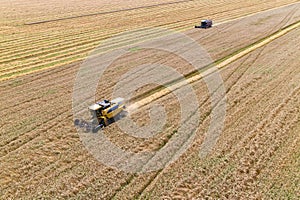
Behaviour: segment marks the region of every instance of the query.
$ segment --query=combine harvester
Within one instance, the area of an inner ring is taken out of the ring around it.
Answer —
[[[198,26],[196,24],[195,28],[205,28],[203,29],[211,28],[213,24],[212,20],[206,19],[207,20],[203,20],[202,19],[201,24],[202,25]]]
[[[86,133],[91,131],[94,133],[106,126],[107,126],[119,120],[127,115],[126,107],[124,103],[124,99],[122,98],[117,98],[111,101],[106,100],[99,102],[96,103],[92,105],[88,108],[91,115],[91,119],[92,120],[88,121],[77,119],[75,119],[74,124],[79,127],[83,129]]]

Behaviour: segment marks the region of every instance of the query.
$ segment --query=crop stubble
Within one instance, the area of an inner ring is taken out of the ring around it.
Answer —
[[[98,197],[105,198],[115,195],[119,197],[125,194],[132,198],[142,192],[142,196],[151,195],[158,197],[162,195],[173,197],[195,197],[199,195],[217,195],[217,190],[223,196],[233,197],[237,194],[243,196],[268,194],[269,183],[260,186],[262,194],[256,193],[254,186],[258,180],[267,180],[272,174],[264,165],[277,166],[268,157],[274,155],[274,160],[278,159],[286,152],[277,150],[288,146],[288,132],[298,141],[297,131],[293,132],[292,128],[299,119],[299,90],[297,89],[299,77],[297,43],[299,43],[299,29],[267,45],[263,51],[257,50],[247,57],[235,62],[227,69],[222,72],[228,92],[227,96],[229,105],[226,124],[225,128],[214,153],[206,161],[199,161],[196,156],[209,120],[205,120],[198,133],[196,143],[181,159],[157,177],[155,173],[145,176],[134,176],[113,170],[98,163],[87,153],[80,142],[72,123],[71,102],[71,93],[77,65],[72,65],[39,73],[34,76],[29,75],[25,77],[1,83],[1,159],[1,193],[2,197],[22,196],[32,197],[62,195],[62,197]],[[218,34],[215,30],[202,34],[199,38],[199,32],[191,31],[190,35],[206,47],[210,53],[217,52],[211,56],[215,59],[224,57],[230,52],[240,48],[245,44],[250,44],[258,38],[258,32],[262,36],[270,31],[270,26],[252,24],[251,27],[260,27],[238,41],[234,41],[235,34],[242,35],[240,31],[248,31],[234,25],[230,27],[224,25],[220,27]],[[118,133],[115,126],[109,127],[107,131],[114,131],[110,138],[125,149],[130,149],[138,151],[145,149],[154,149],[160,146],[167,134],[172,134],[174,124],[170,130],[153,141],[137,141],[131,146],[132,138]],[[191,69],[186,65],[170,55],[167,59],[158,56],[156,62],[175,65],[181,73],[187,73],[184,68]],[[194,84],[200,102],[204,102],[207,96],[205,84],[201,81]],[[287,19],[274,16],[270,17],[270,22],[279,21],[277,30],[297,19],[297,14]],[[137,64],[145,62],[137,60],[139,53],[119,61],[119,63],[126,63],[123,70],[130,69],[130,60],[135,59]],[[167,104],[177,107],[171,95],[158,100],[163,104]],[[200,113],[207,113],[210,109],[209,103],[204,103]],[[223,38],[228,38],[233,49],[228,51],[226,42],[222,43]],[[141,118],[146,111],[147,107],[141,110],[136,117]],[[98,96],[103,97],[110,94],[109,90],[105,94],[99,92]],[[299,143],[295,143],[293,148],[299,148]],[[117,62],[111,69],[119,67]],[[292,158],[294,156],[293,151],[289,150]],[[288,187],[292,192],[294,187]],[[150,55],[154,53],[145,51]],[[117,75],[123,71],[111,75]],[[174,118],[180,117],[174,114]],[[287,181],[283,177],[282,182]],[[241,24],[246,23],[244,19]],[[150,182],[155,178],[155,182]]]
[[[4,56],[0,55],[1,71],[1,78],[5,79],[16,76],[51,67],[56,67],[73,62],[77,60],[82,60],[87,54],[90,51],[97,46],[98,42],[119,32],[136,28],[160,26],[174,29],[192,27],[195,23],[199,23],[199,19],[205,17],[212,17],[217,21],[222,21],[227,19],[270,8],[274,6],[278,6],[289,3],[285,1],[279,2],[275,5],[272,1],[259,2],[259,7],[252,1],[240,3],[236,0],[232,1],[215,1],[212,8],[207,2],[195,1],[185,2],[168,6],[162,6],[149,9],[140,9],[121,13],[122,18],[119,17],[119,13],[115,13],[91,17],[86,17],[78,19],[66,20],[56,23],[28,26],[19,25],[21,26],[11,39],[5,38],[1,44]],[[198,7],[203,8],[204,12],[199,13]],[[38,13],[32,12],[33,18]],[[7,39],[12,41],[3,43]],[[24,14],[29,20],[31,17]],[[13,22],[9,23],[13,27]],[[76,20],[80,20],[78,24]]]

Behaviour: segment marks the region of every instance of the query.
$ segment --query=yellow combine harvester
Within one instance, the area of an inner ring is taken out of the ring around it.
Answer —
[[[84,128],[85,132],[89,132],[91,131],[95,133],[100,129],[126,116],[127,114],[126,107],[124,103],[124,99],[122,98],[117,98],[111,101],[106,100],[99,102],[96,103],[90,106],[89,107],[89,112],[91,113],[91,117],[92,119],[88,122],[87,122],[83,120],[76,119],[74,122],[75,126],[79,126],[80,128]]]

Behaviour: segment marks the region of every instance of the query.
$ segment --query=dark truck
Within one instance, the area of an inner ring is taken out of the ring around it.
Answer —
[[[201,24],[202,25],[198,26],[196,24],[195,28],[204,28],[204,29],[212,27],[213,22],[212,21],[212,20],[205,19],[207,20],[203,20],[202,19]]]

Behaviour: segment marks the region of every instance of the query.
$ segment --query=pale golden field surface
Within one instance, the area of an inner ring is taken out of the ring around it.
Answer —
[[[0,32],[1,37],[0,46],[1,51],[0,58],[0,79],[3,80],[16,76],[51,67],[60,66],[81,60],[104,39],[118,33],[128,30],[133,30],[148,27],[162,27],[174,29],[187,29],[193,26],[203,18],[212,18],[217,22],[225,21],[229,19],[291,3],[298,2],[294,0],[274,2],[270,0],[260,1],[246,0],[248,1],[229,0],[223,1],[219,0],[209,1],[185,1],[180,3],[167,5],[166,3],[175,1],[156,1],[152,2],[142,1],[96,1],[92,0],[86,1],[57,1],[53,0],[49,1],[17,1],[5,1],[1,3],[0,22],[1,29]],[[118,12],[76,18],[39,24],[25,25],[29,23],[90,14],[107,12],[110,11],[118,11]],[[135,10],[120,11],[127,8],[140,8]],[[163,4],[163,5],[149,8],[148,5]]]
[[[300,42],[300,30],[299,26],[227,65],[220,72],[224,82],[227,103],[225,123],[222,133],[211,153],[204,159],[198,158],[199,148],[203,142],[210,122],[212,108],[206,83],[202,80],[192,83],[199,102],[201,120],[192,145],[178,160],[160,171],[143,174],[126,173],[100,163],[89,152],[82,143],[73,122],[72,101],[74,82],[82,60],[106,38],[120,32],[147,27],[162,27],[182,31],[205,49],[214,61],[221,63],[282,31],[294,24],[300,24],[300,3],[264,12],[260,12],[298,1],[263,1],[251,0],[244,1],[232,0],[186,1],[150,7],[147,6],[175,1],[135,1],[100,1],[90,0],[86,1],[72,0],[65,1],[17,0],[13,1],[3,0],[0,6],[0,50],[0,199],[61,199],[65,198],[76,199],[249,199],[299,199],[300,171]],[[188,63],[174,55],[161,51],[137,48],[113,63],[99,82],[96,99],[110,98],[114,86],[122,75],[135,67],[148,63],[155,63],[171,66],[185,76],[194,70]],[[157,150],[165,146],[178,128],[180,115],[178,102],[174,94],[168,94],[152,102],[165,106],[168,118],[166,125],[159,135],[149,139],[137,138],[124,134],[115,123],[105,129],[104,134],[115,144],[126,151],[139,152]],[[139,125],[146,125],[149,121],[149,105],[140,108],[133,116]],[[200,20],[208,17],[220,24],[208,30],[192,29]],[[29,23],[117,10],[120,11],[29,25],[24,24]],[[136,92],[142,98],[154,89],[154,85],[149,85]],[[252,14],[256,14],[234,21],[229,20]],[[121,46],[125,45],[121,40],[112,45]],[[138,7],[127,11],[119,10]],[[150,31],[149,35],[156,33]]]

